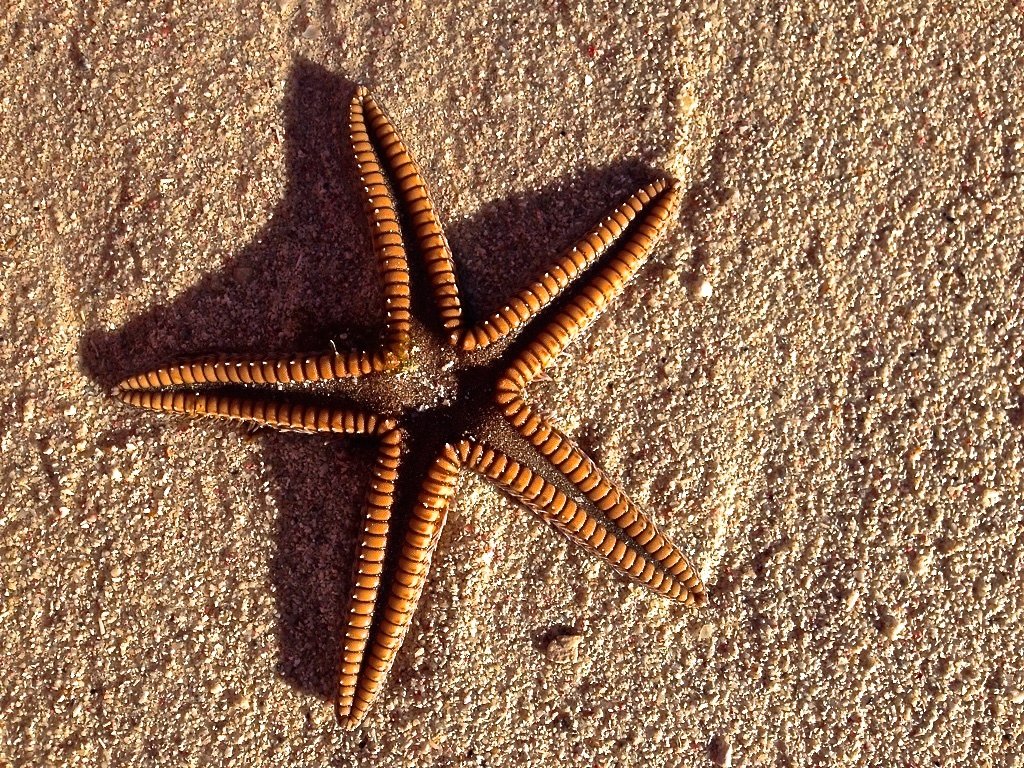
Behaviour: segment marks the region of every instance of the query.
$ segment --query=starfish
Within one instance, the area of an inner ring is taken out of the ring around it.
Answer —
[[[452,254],[417,165],[387,116],[366,89],[359,87],[350,104],[349,128],[385,299],[386,318],[382,341],[375,348],[327,351],[278,359],[225,355],[203,357],[133,375],[116,386],[115,395],[130,405],[160,411],[230,419],[284,430],[368,436],[377,446],[359,544],[351,599],[342,637],[335,708],[338,721],[351,729],[363,720],[393,665],[423,591],[434,552],[463,469],[483,476],[581,547],[599,557],[619,573],[672,600],[699,606],[707,600],[703,585],[690,561],[592,460],[527,399],[527,389],[588,328],[642,266],[675,208],[679,184],[663,178],[642,188],[602,220],[500,310],[473,325],[465,317]],[[423,296],[411,289],[423,280],[428,284]]]

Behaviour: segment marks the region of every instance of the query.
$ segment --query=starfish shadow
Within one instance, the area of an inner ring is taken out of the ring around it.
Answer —
[[[357,177],[347,142],[347,107],[356,84],[301,59],[292,67],[284,98],[287,192],[251,242],[166,305],[155,307],[113,331],[94,330],[83,337],[80,347],[81,366],[105,391],[126,376],[173,360],[217,352],[276,354],[324,349],[332,338],[342,346],[373,342],[383,324],[383,300],[357,187]],[[367,442],[262,430],[257,433],[271,471],[271,486],[279,509],[270,575],[279,614],[279,674],[298,688],[325,698],[333,696],[340,637],[351,584],[351,569],[373,452]],[[590,169],[541,191],[485,204],[473,218],[457,221],[447,227],[471,310],[478,317],[495,309],[610,208],[656,174],[642,164],[624,163],[601,169]],[[153,419],[162,430],[174,421],[169,417],[133,412],[132,419]]]

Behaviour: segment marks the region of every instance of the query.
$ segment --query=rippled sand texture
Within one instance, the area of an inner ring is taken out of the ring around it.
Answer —
[[[222,2],[46,4],[17,0],[0,11],[0,533],[2,548],[0,762],[16,765],[553,766],[1014,765],[1024,747],[1024,542],[1024,255],[1023,6],[1012,3],[815,3],[703,2],[643,6],[543,3]],[[363,442],[256,431],[132,411],[107,395],[117,377],[178,357],[220,350],[281,352],[372,338],[383,314],[345,137],[343,107],[357,82],[371,85],[415,151],[438,204],[473,308],[489,312],[616,202],[661,171],[680,177],[686,195],[677,221],[623,299],[531,394],[697,559],[713,602],[695,613],[618,579],[485,484],[466,477],[420,611],[384,692],[362,728],[347,734],[334,725],[329,696],[371,449]]]

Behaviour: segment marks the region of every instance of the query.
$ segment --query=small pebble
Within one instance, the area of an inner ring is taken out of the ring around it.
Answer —
[[[972,586],[972,595],[975,600],[983,600],[988,597],[990,590],[990,585],[984,576],[980,575],[976,577]]]
[[[850,588],[846,591],[843,598],[845,607],[847,611],[852,611],[858,602],[860,595],[859,590]]]
[[[698,103],[697,98],[691,94],[685,93],[680,96],[678,102],[679,114],[683,116],[687,116],[691,114],[696,110]]]
[[[936,543],[936,547],[941,554],[947,555],[952,553],[959,548],[959,543],[954,539],[948,536],[943,536],[938,539]]]
[[[1008,695],[1011,702],[1018,705],[1020,704],[1024,704],[1024,691],[1014,688],[1008,689]]]
[[[930,564],[930,556],[926,553],[917,553],[912,556],[909,564],[911,572],[916,575],[920,575],[926,572]]]
[[[982,506],[985,508],[990,508],[999,502],[1002,496],[1002,492],[996,489],[988,488],[983,491],[981,499]]]
[[[696,285],[696,293],[699,298],[704,299],[710,298],[713,293],[713,288],[710,282],[705,279],[700,279]]]
[[[712,740],[709,746],[710,757],[714,765],[724,768],[729,768],[732,764],[732,744],[723,736],[717,734]]]
[[[905,623],[903,619],[888,613],[881,618],[881,631],[888,639],[892,641],[896,640],[903,631],[905,627]]]
[[[548,659],[556,663],[574,662],[578,660],[579,656],[579,647],[583,639],[582,635],[570,633],[565,633],[552,638],[545,647],[544,652]]]

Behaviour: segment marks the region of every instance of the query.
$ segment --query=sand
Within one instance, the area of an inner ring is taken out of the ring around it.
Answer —
[[[553,766],[1020,765],[1024,742],[1023,542],[1024,462],[1024,206],[1024,8],[1018,3],[720,3],[611,4],[294,2],[14,3],[0,13],[0,532],[3,549],[1,759],[10,765]],[[686,201],[648,267],[533,395],[697,560],[713,598],[700,612],[670,604],[614,576],[480,481],[465,479],[419,613],[384,692],[361,729],[346,734],[335,725],[328,696],[369,455],[365,446],[314,436],[258,432],[130,410],[107,395],[112,379],[171,358],[217,350],[285,351],[373,335],[380,304],[344,138],[342,107],[357,82],[371,86],[413,147],[436,198],[474,307],[489,311],[627,192],[662,171],[681,179]],[[580,635],[557,654],[544,652],[553,637]]]

